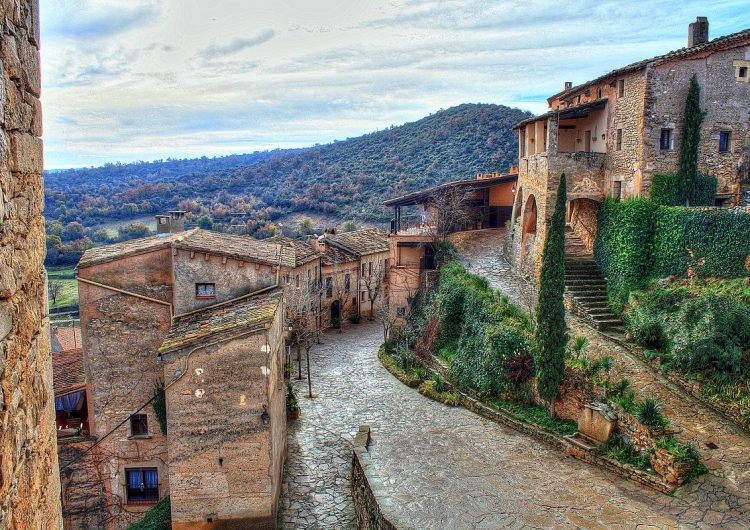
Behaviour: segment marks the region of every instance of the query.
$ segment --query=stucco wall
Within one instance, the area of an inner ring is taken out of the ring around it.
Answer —
[[[175,313],[180,314],[191,311],[236,298],[260,289],[274,285],[276,281],[276,273],[273,266],[237,260],[216,255],[208,254],[208,260],[206,254],[179,249],[174,257],[174,279],[175,291],[174,295]],[[196,299],[195,283],[215,283],[216,291],[216,299],[202,300]]]
[[[185,376],[167,390],[169,437],[169,464],[173,529],[242,528],[274,528],[286,442],[286,425],[283,377],[283,341],[281,335],[281,307],[272,327],[266,331],[192,352],[185,366],[188,349],[166,356],[164,370],[165,378],[174,378],[176,370],[185,370]],[[262,417],[264,411],[268,412],[268,425],[264,424]]]
[[[674,172],[678,171],[684,109],[691,77],[696,73],[701,89],[701,108],[707,112],[702,127],[699,170],[719,178],[719,192],[735,194],[739,193],[738,178],[738,168],[743,158],[748,156],[746,150],[750,142],[748,131],[750,107],[750,84],[736,81],[733,61],[750,59],[750,45],[712,54],[707,57],[693,60],[669,63],[652,68],[649,72],[649,81],[645,130],[646,152],[646,166],[644,186],[650,186],[650,176],[654,173]],[[673,128],[674,149],[670,151],[659,151],[659,139],[661,128]],[[719,153],[719,132],[724,130],[731,131],[731,152]]]
[[[61,516],[50,349],[47,314],[46,279],[43,267],[45,244],[43,220],[42,144],[41,84],[39,62],[39,6],[36,0],[2,0],[0,4],[2,73],[0,81],[0,416],[3,422],[0,431],[0,529],[61,528]]]

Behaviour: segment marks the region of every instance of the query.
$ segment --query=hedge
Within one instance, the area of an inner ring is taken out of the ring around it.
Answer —
[[[697,276],[729,278],[747,276],[746,261],[750,252],[750,215],[733,210],[723,209],[703,209],[661,206],[650,200],[636,199],[620,202],[609,199],[602,204],[599,213],[598,235],[595,244],[595,256],[603,273],[608,279],[610,298],[625,301],[630,291],[646,287],[650,280],[671,275],[686,277],[691,266]]]
[[[141,520],[128,526],[126,530],[169,530],[172,528],[171,521],[171,511],[170,496],[165,496],[155,505],[149,509]]]
[[[652,177],[650,196],[651,200],[660,205],[671,206],[680,206],[684,205],[679,187],[680,185],[678,175],[674,173],[664,174],[654,173]],[[718,178],[708,175],[697,175],[693,183],[693,190],[690,202],[690,206],[713,206],[715,201],[718,184]]]

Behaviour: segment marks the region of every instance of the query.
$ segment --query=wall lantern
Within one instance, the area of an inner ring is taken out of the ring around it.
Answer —
[[[511,193],[514,194],[516,193],[516,188],[514,185],[511,190]]]
[[[158,352],[156,358],[157,364],[162,364],[164,360],[163,358],[163,354],[160,352]]]
[[[270,423],[270,417],[265,406],[264,405],[264,409],[260,417],[265,427],[268,427]]]

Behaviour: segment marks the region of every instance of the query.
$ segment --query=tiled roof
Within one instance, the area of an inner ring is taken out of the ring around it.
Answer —
[[[601,81],[608,78],[639,70],[651,64],[659,64],[668,62],[673,60],[684,59],[711,53],[717,51],[734,47],[750,41],[750,28],[739,32],[714,39],[705,43],[672,51],[665,54],[642,60],[620,68],[613,70],[608,73],[590,81],[553,95],[548,99],[558,98],[567,93],[574,93],[587,86]]]
[[[431,199],[437,192],[454,187],[463,187],[470,190],[485,189],[506,182],[518,179],[518,173],[506,173],[492,178],[472,179],[452,181],[384,201],[384,206],[407,206],[425,203]],[[534,120],[539,119],[536,117],[531,119]]]
[[[275,236],[263,241],[281,244],[294,250],[295,256],[295,263],[297,267],[319,258],[320,254],[309,244],[303,241],[284,236]]]
[[[81,328],[79,327],[54,327],[53,325],[51,335],[52,351],[54,352],[71,350],[82,347]]]
[[[66,351],[53,353],[53,389],[56,396],[61,395],[85,386],[85,382],[83,358],[83,350],[79,348]]]
[[[169,234],[161,234],[153,236],[87,249],[82,256],[78,264],[78,268],[87,267],[119,259],[123,257],[129,256],[164,248],[170,247],[174,241],[187,236],[194,230]]]
[[[325,250],[322,255],[322,261],[324,265],[344,264],[348,262],[357,261],[357,256],[353,253],[348,251],[343,248],[331,245],[324,245]]]
[[[217,335],[224,337],[234,334],[247,332],[253,328],[269,323],[274,319],[282,294],[282,289],[278,288],[260,295],[246,298],[236,302],[198,311],[174,320],[168,335],[158,350],[163,353],[180,349],[199,342],[207,340]]]
[[[173,243],[176,248],[185,249],[212,254],[225,255],[233,258],[275,266],[279,265],[281,257],[281,265],[287,267],[295,267],[295,253],[293,249],[287,246],[263,240],[258,240],[248,236],[230,234],[199,229],[196,229]]]
[[[379,229],[371,228],[367,228],[348,232],[342,232],[335,235],[327,235],[326,238],[343,247],[347,250],[357,255],[366,255],[376,253],[389,251],[389,246],[387,234]]]

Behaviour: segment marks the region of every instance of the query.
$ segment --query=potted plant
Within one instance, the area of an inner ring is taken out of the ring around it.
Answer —
[[[289,379],[290,381],[291,374],[294,369],[294,363],[291,361],[285,363],[284,368],[284,379],[288,381]]]
[[[299,418],[300,414],[300,410],[299,403],[294,385],[290,381],[287,385],[286,396],[286,400],[287,420],[295,420]]]
[[[360,315],[356,314],[352,314],[349,318],[349,321],[353,324],[358,324],[361,320],[361,319]]]

